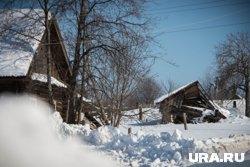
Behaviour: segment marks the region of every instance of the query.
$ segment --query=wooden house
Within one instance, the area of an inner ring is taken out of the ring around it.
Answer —
[[[21,10],[23,11],[18,11],[7,13],[3,16],[2,25],[6,24],[17,25],[22,34],[9,32],[9,31],[1,36],[0,45],[0,93],[6,92],[17,93],[28,93],[36,95],[45,101],[47,101],[48,94],[47,83],[47,66],[45,54],[45,34],[44,27],[41,21],[33,19],[29,17],[23,19],[23,15],[29,10]],[[52,16],[49,22],[51,45],[52,67],[52,75],[51,80],[53,92],[54,104],[55,110],[60,112],[61,115],[65,122],[67,115],[67,94],[68,82],[71,72],[66,51],[56,18]],[[42,10],[36,10],[36,12],[27,14],[36,16]],[[3,19],[7,15],[10,19]]]
[[[179,123],[183,122],[183,113],[186,113],[187,117],[187,122],[191,122],[194,118],[203,117],[207,121],[211,122],[215,122],[219,120],[220,118],[224,118],[226,117],[222,114],[221,114],[219,110],[216,106],[208,97],[204,91],[202,87],[198,81],[195,81],[184,86],[166,95],[164,95],[155,100],[155,104],[158,104],[160,107],[160,111],[162,114],[162,123],[169,123],[173,122],[175,123]],[[205,112],[206,114],[208,110],[210,114],[205,116]]]
[[[13,93],[17,94],[24,93],[32,94],[47,102],[48,95],[47,80],[47,62],[45,52],[45,31],[43,17],[43,11],[38,9],[33,10],[23,9],[19,9],[0,13],[0,19],[1,23],[0,28],[1,35],[0,36],[0,93]],[[68,84],[71,74],[71,70],[63,40],[56,18],[50,15],[49,27],[50,31],[52,66],[52,74],[51,79],[53,94],[54,105],[55,111],[59,111],[63,119],[63,120],[67,122],[68,112]],[[77,103],[82,102],[84,103],[84,111],[95,111],[99,109],[87,99],[78,97]],[[102,125],[88,112],[86,117],[96,128]]]

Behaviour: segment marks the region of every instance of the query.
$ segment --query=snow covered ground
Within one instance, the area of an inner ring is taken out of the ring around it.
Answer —
[[[238,115],[233,112],[229,112],[229,118],[216,123],[188,124],[188,130],[184,130],[184,126],[181,124],[171,124],[163,125],[159,124],[161,116],[158,109],[144,108],[143,111],[143,120],[139,121],[138,109],[125,112],[126,117],[122,119],[120,128],[115,128],[107,126],[102,127],[96,130],[91,131],[87,128],[83,126],[74,126],[63,123],[56,123],[61,126],[58,130],[62,136],[80,136],[81,140],[85,142],[89,145],[108,154],[122,166],[149,166],[153,167],[160,166],[185,166],[192,165],[188,160],[188,153],[199,153],[203,152],[208,153],[217,153],[221,156],[225,153],[243,153],[247,152],[245,156],[246,160],[250,160],[250,119],[242,115]],[[132,133],[128,135],[128,128],[132,128]],[[246,161],[240,165],[250,164],[250,161]],[[65,130],[70,131],[66,133],[71,135],[65,135]],[[235,166],[239,165],[239,163],[233,165]]]
[[[138,121],[138,110],[132,110],[125,113],[130,117],[124,117],[120,128],[114,128],[107,125],[91,131],[88,125],[69,125],[63,122],[58,112],[54,113],[49,117],[40,113],[45,113],[46,107],[39,107],[39,110],[33,103],[29,103],[30,99],[21,97],[16,99],[9,99],[5,100],[1,97],[0,128],[0,166],[31,166],[35,164],[40,164],[34,166],[66,166],[70,164],[75,164],[69,166],[141,166],[145,167],[178,166],[188,166],[193,164],[188,161],[188,153],[217,153],[221,155],[226,152],[239,153],[246,153],[245,159],[250,160],[250,132],[249,128],[250,124],[249,118],[231,113],[229,118],[216,123],[188,124],[188,130],[184,130],[183,125],[168,124],[163,126],[159,124],[160,118],[160,114],[157,109],[144,109],[143,121]],[[249,165],[249,160],[242,163],[238,163],[233,165]],[[213,165],[223,165],[225,163],[215,163],[211,164],[205,164],[206,166]],[[127,135],[127,128],[132,127],[132,133]],[[55,134],[55,138],[50,135]],[[102,157],[106,155],[109,157]]]
[[[145,136],[153,136],[161,138],[162,134],[168,134],[174,136],[179,135],[178,139],[172,141],[170,140],[167,141],[163,139],[159,142],[164,144],[160,144],[159,149],[152,150],[148,150],[148,152],[157,152],[161,154],[166,152],[161,152],[161,148],[167,143],[173,143],[177,141],[179,149],[173,149],[172,152],[180,151],[182,158],[182,162],[177,160],[173,157],[169,159],[171,163],[166,163],[168,164],[180,166],[185,166],[190,164],[187,160],[187,152],[213,152],[221,154],[225,152],[245,152],[250,150],[250,119],[242,115],[236,113],[234,108],[233,110],[231,107],[227,119],[219,121],[221,122],[214,123],[188,124],[188,130],[184,130],[184,124],[168,124],[164,125],[160,124],[161,115],[157,109],[144,109],[144,117],[142,121],[138,121],[138,110],[128,111],[127,115],[135,115],[128,118],[124,118],[120,127],[120,129],[123,133],[127,133],[127,129],[131,128],[133,133],[138,134],[136,133],[142,134]],[[164,158],[161,158],[161,155],[157,155],[160,159],[159,166],[165,166]],[[235,110],[240,110],[244,109],[241,104],[241,106]],[[154,164],[154,161],[151,162],[150,165]]]
[[[140,121],[137,115],[132,117],[123,119],[120,128],[122,132],[127,133],[127,128],[132,128],[132,131],[136,132],[137,131],[142,131],[147,134],[156,134],[162,132],[168,132],[172,134],[176,129],[180,130],[185,138],[191,137],[202,140],[211,138],[228,137],[232,135],[250,134],[250,129],[249,127],[250,123],[250,119],[242,115],[231,114],[228,119],[222,120],[218,123],[210,123],[192,124],[188,124],[188,130],[184,130],[184,124],[160,124],[161,115],[157,109],[143,109],[146,111],[144,117],[142,121]],[[133,115],[138,114],[138,109],[133,111],[127,111]]]

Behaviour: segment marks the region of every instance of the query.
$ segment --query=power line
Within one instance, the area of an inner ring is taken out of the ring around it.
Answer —
[[[192,11],[204,9],[215,8],[220,7],[231,6],[236,5],[249,4],[250,2],[250,1],[246,1],[248,2],[242,2],[238,3],[240,2],[235,3],[225,4],[210,6],[195,8],[184,9],[180,10],[168,11],[157,11],[154,13],[150,12],[152,13],[148,13],[149,15],[158,14],[164,14],[175,13],[188,11]]]
[[[223,18],[237,14],[238,14],[244,11],[244,12],[247,10],[241,10],[243,11],[238,11],[228,14],[220,16],[217,16],[212,18],[204,19],[200,21],[194,22],[190,22],[192,23],[176,26],[170,28],[170,29],[183,28],[184,28],[188,26],[195,25],[203,23],[207,23],[212,21],[219,20]]]
[[[250,24],[250,21],[248,21],[246,22],[235,23],[229,24],[224,24],[212,26],[201,27],[197,28],[191,28],[179,30],[168,31],[164,31],[159,33],[156,33],[156,36],[163,35],[161,34],[168,33],[175,33],[180,32],[193,31],[200,30],[211,29],[215,28],[226,27],[245,24]]]
[[[186,7],[192,6],[191,7],[198,5],[201,5],[213,3],[225,1],[226,0],[217,0],[215,1],[211,1],[203,3],[191,3],[183,5],[176,6],[163,8],[155,9],[147,10],[150,11],[156,11],[170,9],[174,9],[178,8],[176,9]]]

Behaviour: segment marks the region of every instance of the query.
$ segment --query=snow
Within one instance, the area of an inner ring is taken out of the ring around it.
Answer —
[[[41,9],[30,10],[26,9],[18,9],[14,10],[10,10],[6,11],[1,10],[0,15],[0,23],[1,21],[0,30],[1,34],[0,43],[0,76],[4,77],[11,76],[25,76],[27,73],[32,60],[35,53],[37,49],[41,39],[44,32],[44,28],[42,19],[43,13]],[[29,17],[23,17],[27,15]]]
[[[194,81],[192,82],[187,84],[171,92],[167,94],[163,95],[160,97],[154,100],[154,104],[156,104],[160,103],[167,98],[175,94],[181,90],[184,89],[190,85],[198,81]]]
[[[127,133],[128,128],[132,128],[132,131],[136,132],[137,131],[142,131],[147,134],[155,134],[163,132],[168,132],[172,134],[176,129],[180,130],[185,138],[192,137],[201,140],[205,140],[209,138],[227,137],[231,135],[235,135],[248,134],[250,135],[250,131],[249,127],[250,123],[250,119],[242,115],[238,115],[233,113],[226,119],[222,119],[217,123],[209,123],[187,124],[188,130],[184,130],[184,124],[172,124],[174,123],[166,124],[160,124],[161,118],[161,114],[158,109],[151,109],[143,109],[144,112],[142,121],[139,121],[137,113],[139,113],[139,109],[133,110],[128,111],[124,114],[129,115],[136,115],[132,117],[125,117],[122,119],[120,128],[123,133]],[[204,115],[209,114],[213,114],[213,111],[207,110],[204,113]]]
[[[91,100],[86,98],[87,97],[82,97],[82,100],[85,102],[90,102],[88,103],[93,102]]]
[[[19,163],[19,166],[28,166],[26,162],[30,162],[32,166],[37,166],[32,163],[32,158],[38,164],[42,166],[51,166],[52,162],[54,166],[60,166],[62,160],[70,163],[73,158],[76,165],[70,165],[73,166],[106,166],[145,166],[157,167],[162,166],[188,166],[193,164],[188,161],[188,153],[199,153],[203,152],[212,153],[214,152],[220,155],[226,152],[231,152],[236,153],[246,152],[246,159],[250,158],[249,154],[250,150],[250,119],[240,115],[233,117],[229,117],[225,120],[215,123],[188,124],[188,130],[184,130],[183,124],[169,124],[163,125],[159,124],[161,115],[157,109],[143,109],[143,121],[138,121],[138,110],[131,110],[125,112],[126,117],[121,121],[121,125],[118,129],[110,126],[104,126],[91,131],[89,125],[69,125],[63,122],[59,113],[55,112],[49,118],[49,122],[45,121],[48,117],[42,117],[41,113],[36,116],[37,107],[32,103],[30,108],[30,103],[22,98],[21,102],[26,105],[21,104],[12,99],[6,99],[0,98],[2,102],[0,116],[0,166],[18,166],[13,163]],[[52,128],[56,138],[50,141],[51,135],[46,131]],[[18,110],[15,113],[16,117],[7,115],[12,112],[12,106]],[[132,127],[132,133],[127,135],[127,129]],[[112,161],[101,158],[106,154]],[[19,136],[20,130],[24,130],[24,135]],[[93,155],[89,156],[89,154],[98,151],[97,155]],[[60,157],[63,153],[69,156]],[[56,151],[56,156],[50,157]],[[49,156],[53,161],[48,161]],[[5,157],[7,160],[12,159],[12,161],[5,161]],[[72,142],[75,147],[72,149]],[[63,162],[62,166],[67,166]],[[45,127],[46,130],[40,129]],[[15,105],[11,105],[14,101]],[[20,161],[26,159],[28,161]],[[40,144],[46,141],[45,144]],[[40,160],[38,156],[42,157]]]
[[[59,132],[63,136],[70,136],[74,135],[80,137],[83,142],[100,150],[105,152],[115,160],[119,162],[121,166],[186,166],[192,164],[187,160],[189,152],[193,153],[198,152],[206,152],[210,153],[215,152],[221,154],[225,152],[247,152],[250,148],[250,129],[249,131],[250,119],[243,117],[238,121],[229,123],[229,121],[221,122],[217,123],[189,124],[187,132],[181,124],[177,125],[173,124],[163,125],[159,124],[160,112],[156,109],[145,108],[143,110],[144,116],[142,121],[138,121],[138,110],[130,110],[125,113],[128,117],[123,119],[120,128],[115,128],[108,126],[103,126],[95,130],[89,130],[89,127],[82,128],[83,133],[79,133],[82,131],[72,129],[72,125],[63,126],[65,130]],[[127,129],[132,127],[132,134],[127,134]],[[72,132],[68,132],[65,127],[69,128]],[[233,121],[234,118],[228,118]]]
[[[231,115],[228,118],[217,123],[210,123],[188,124],[188,130],[184,130],[184,124],[169,124],[163,125],[159,124],[160,122],[161,115],[158,109],[145,109],[147,112],[144,113],[142,121],[139,121],[137,116],[138,110],[133,110],[127,111],[126,115],[135,115],[134,118],[131,117],[122,119],[122,124],[119,129],[125,134],[127,133],[127,129],[131,127],[133,134],[140,134],[145,137],[148,136],[152,136],[156,137],[145,144],[145,147],[154,147],[151,144],[155,146],[157,143],[155,143],[158,139],[160,135],[161,138],[163,133],[167,140],[162,140],[158,143],[162,143],[168,144],[175,147],[174,149],[169,151],[173,153],[168,155],[161,159],[162,156],[158,155],[155,157],[160,158],[160,163],[158,158],[154,161],[149,160],[142,163],[141,166],[146,164],[151,166],[157,164],[160,166],[169,166],[173,165],[180,166],[184,166],[189,165],[189,162],[185,159],[187,156],[186,152],[214,152],[219,153],[230,152],[245,152],[250,150],[250,146],[249,142],[250,136],[250,119],[242,115],[237,115],[228,111]],[[159,152],[159,149],[163,147],[161,144],[160,147],[153,150],[147,150],[147,152]],[[213,114],[212,111],[207,111],[206,114]],[[168,163],[164,160],[164,159],[168,159]],[[148,157],[148,159],[152,159],[152,157]],[[126,157],[129,159],[132,157]],[[183,148],[179,150],[178,148]]]
[[[244,99],[230,100],[216,100],[215,103],[222,108],[226,109],[234,113],[235,114],[233,115],[238,114],[244,115],[245,113],[245,99],[243,98]],[[236,103],[236,108],[233,107],[234,100]],[[230,113],[226,113],[229,115],[230,115]]]
[[[0,72],[0,76],[4,76],[2,77],[9,76],[26,76],[27,73],[31,62],[33,58],[34,53],[29,51],[21,50],[15,46],[8,45],[6,44],[0,43]]]
[[[92,101],[91,100],[86,98],[87,97],[82,97],[82,99],[84,102],[91,103]],[[77,94],[77,97],[80,98],[82,96],[79,94]]]
[[[45,104],[34,97],[26,96],[19,96],[15,97],[13,96],[1,95],[0,98],[0,144],[0,166],[3,167],[66,167],[70,166],[75,167],[89,166],[94,167],[109,167],[116,166],[114,162],[112,161],[102,153],[88,147],[82,144],[73,137],[76,135],[83,136],[87,134],[89,130],[89,126],[81,126],[73,125],[71,126],[61,122],[62,120],[58,113],[54,113],[52,117],[49,114],[50,108]],[[98,161],[96,160],[98,156]]]
[[[36,80],[42,82],[47,83],[47,75],[44,74],[34,73],[31,75],[31,79],[34,80]],[[59,81],[53,77],[51,77],[51,84],[54,85],[59,86],[57,87],[62,87],[67,88],[67,86],[63,83]]]

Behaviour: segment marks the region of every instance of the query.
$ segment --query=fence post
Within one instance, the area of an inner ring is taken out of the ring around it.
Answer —
[[[132,130],[131,128],[132,127],[128,128],[128,134],[131,134]]]
[[[237,101],[233,101],[233,108],[236,108],[237,107],[236,102]]]
[[[187,123],[186,114],[187,113],[183,112],[183,117],[184,129],[187,130]]]
[[[139,108],[139,120],[142,121],[143,117],[142,109],[142,105],[140,103]]]

